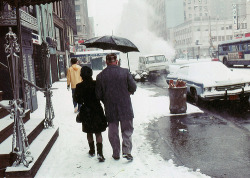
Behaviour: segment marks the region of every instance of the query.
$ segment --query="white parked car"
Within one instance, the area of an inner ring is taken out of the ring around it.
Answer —
[[[161,54],[151,54],[153,55],[148,55],[140,56],[139,58],[138,71],[142,72],[146,72],[149,76],[152,75],[159,75],[163,73],[169,73],[169,62],[165,55]]]
[[[250,77],[248,76],[240,75],[235,73],[230,69],[220,62],[214,61],[209,62],[200,62],[181,65],[177,70],[171,73],[167,77],[167,84],[171,80],[176,81],[178,78],[186,82],[187,90],[187,94],[191,96],[194,100],[197,105],[201,100],[205,100],[209,101],[214,100],[235,100],[248,101],[250,93]]]

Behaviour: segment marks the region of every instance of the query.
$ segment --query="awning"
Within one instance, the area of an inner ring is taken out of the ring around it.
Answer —
[[[3,0],[3,1],[8,3],[10,5],[16,7],[28,6],[32,5],[36,5],[50,3],[58,1],[62,1],[60,0]]]

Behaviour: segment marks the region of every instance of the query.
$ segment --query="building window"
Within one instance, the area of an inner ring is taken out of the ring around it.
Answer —
[[[81,22],[81,15],[76,15],[76,20],[80,20]]]
[[[54,2],[53,4],[53,11],[54,13],[56,9],[55,4]]]
[[[81,25],[77,25],[77,31],[80,32],[82,31],[82,26]]]
[[[57,50],[61,51],[61,44],[62,44],[60,36],[60,32],[59,28],[55,27],[55,38],[57,41]]]
[[[52,18],[51,14],[49,14],[48,25],[48,36],[52,36],[50,37],[54,36],[52,34],[52,20],[51,16]]]
[[[40,26],[41,32],[41,36],[44,37],[44,32],[43,29],[44,31],[43,24],[43,20],[42,13],[42,9],[40,5],[39,9],[40,15]]]
[[[47,32],[46,36],[48,36],[48,14],[46,8],[45,11],[45,25]]]
[[[59,12],[59,16],[62,17],[62,2],[60,0],[58,3]]]
[[[75,5],[75,11],[80,11],[80,5]]]
[[[242,23],[242,25],[241,23],[242,29],[246,29],[247,28],[247,24],[246,23]]]

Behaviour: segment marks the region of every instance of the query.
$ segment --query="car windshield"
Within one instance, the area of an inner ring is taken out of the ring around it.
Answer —
[[[157,56],[151,56],[147,57],[148,64],[157,63],[161,62],[165,62],[166,60],[165,56],[164,55],[161,55]]]

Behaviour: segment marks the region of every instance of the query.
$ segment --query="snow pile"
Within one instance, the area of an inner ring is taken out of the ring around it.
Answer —
[[[90,158],[88,155],[88,146],[86,134],[81,131],[81,124],[76,123],[75,118],[76,115],[73,111],[71,92],[66,89],[66,80],[64,79],[59,82],[57,82],[52,86],[59,89],[54,91],[52,100],[56,116],[54,124],[60,127],[58,138],[38,172],[36,176],[37,178],[54,177],[86,177],[90,178],[105,177],[159,177],[177,178],[186,177],[208,177],[198,171],[194,171],[185,167],[177,167],[171,160],[167,161],[163,160],[160,156],[152,152],[152,149],[145,137],[145,128],[151,120],[164,116],[171,115],[169,109],[169,99],[167,96],[157,97],[152,97],[154,92],[139,88],[136,93],[132,96],[132,101],[135,115],[134,122],[133,147],[132,154],[134,157],[134,162],[129,162],[125,159],[122,158],[116,162],[112,157],[112,149],[108,140],[107,129],[103,134],[104,155],[107,160],[103,163],[99,163],[96,157]],[[44,98],[42,93],[38,92],[39,109],[33,114],[44,114]],[[201,112],[199,109],[188,104],[187,113],[197,112]],[[94,74],[96,76],[96,70]]]

